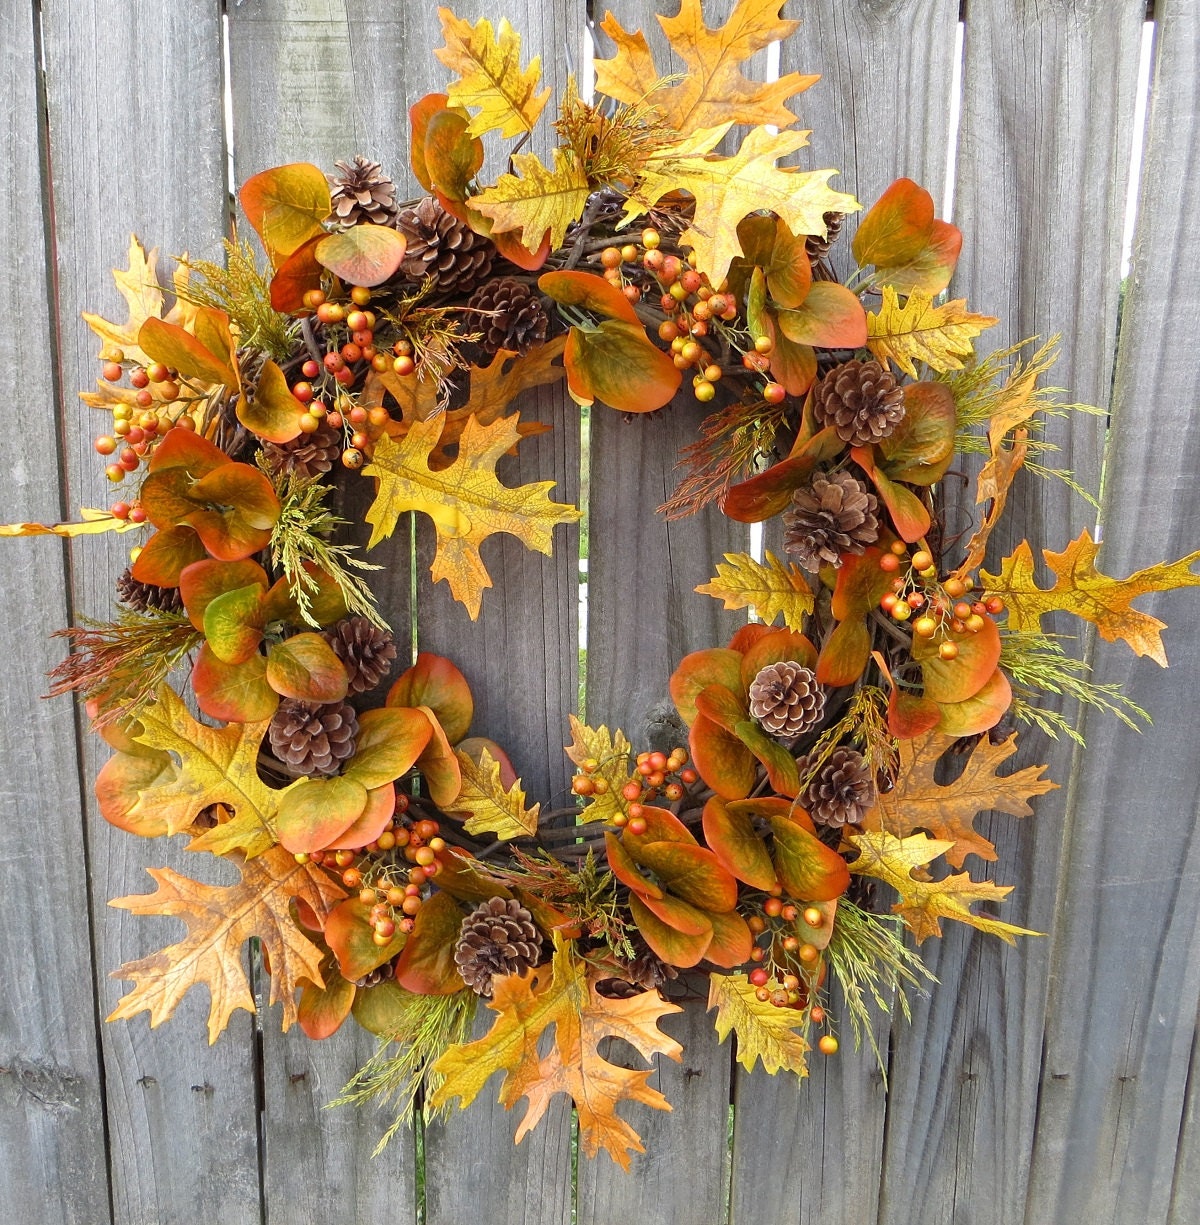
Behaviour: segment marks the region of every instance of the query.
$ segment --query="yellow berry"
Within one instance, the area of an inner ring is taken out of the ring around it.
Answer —
[[[832,1035],[826,1034],[821,1037],[818,1042],[818,1048],[821,1053],[830,1056],[836,1054],[839,1048],[839,1044],[837,1038]]]

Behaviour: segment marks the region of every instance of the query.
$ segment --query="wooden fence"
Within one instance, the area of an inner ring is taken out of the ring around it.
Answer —
[[[373,1045],[349,1030],[319,1045],[241,1012],[216,1046],[206,1045],[202,990],[163,1028],[103,1021],[124,989],[107,972],[163,944],[169,925],[107,909],[107,898],[145,890],[166,849],[112,830],[96,814],[89,783],[104,756],[67,700],[38,700],[62,647],[46,635],[78,614],[108,615],[122,543],[7,542],[1,554],[0,781],[0,1204],[12,1222],[94,1225],[527,1222],[880,1225],[1188,1225],[1200,1219],[1200,1067],[1194,1046],[1200,977],[1200,845],[1193,835],[1200,784],[1200,600],[1185,591],[1145,602],[1169,624],[1170,673],[1100,642],[1096,673],[1154,712],[1155,728],[1140,737],[1111,720],[1087,718],[1087,749],[1027,737],[1024,761],[1047,760],[1062,786],[1027,820],[995,819],[999,880],[1018,885],[1004,917],[1049,934],[1013,948],[964,928],[925,950],[942,985],[888,1035],[888,1091],[867,1052],[819,1061],[806,1084],[741,1072],[699,1008],[666,1022],[689,1052],[655,1074],[676,1110],[636,1117],[649,1151],[626,1177],[606,1158],[573,1166],[571,1112],[561,1105],[516,1149],[514,1116],[484,1104],[370,1158],[382,1118],[323,1108]],[[1057,381],[1113,415],[1054,423],[1052,435],[1085,485],[1105,480],[1104,568],[1119,575],[1200,544],[1200,111],[1200,7],[1192,0],[1159,0],[1136,241],[1117,345],[1122,240],[1145,0],[966,0],[856,0],[788,0],[803,29],[782,51],[782,67],[824,74],[798,105],[813,138],[804,165],[842,167],[840,184],[870,202],[899,174],[941,190],[953,148],[954,217],[966,240],[953,291],[1003,321],[988,343],[1063,332]],[[406,108],[443,83],[435,3],[420,0],[1,0],[0,146],[10,185],[0,213],[0,369],[7,370],[11,418],[0,518],[52,521],[108,498],[77,389],[93,383],[95,343],[78,312],[120,312],[109,269],[123,262],[130,230],[168,251],[215,257],[228,222],[227,183],[277,163],[370,154],[407,186]],[[711,516],[668,525],[651,512],[673,486],[672,456],[696,429],[697,406],[683,403],[634,424],[599,408],[592,418],[586,713],[643,739],[670,724],[664,682],[682,653],[726,639],[734,617],[693,592],[723,550],[744,547],[739,526]],[[405,532],[390,549],[381,595],[394,625],[414,615],[421,646],[455,657],[480,696],[477,725],[507,745],[533,796],[565,793],[564,720],[578,702],[577,533],[558,533],[552,561],[510,542],[484,548],[497,583],[476,626],[426,577],[430,544],[417,527],[418,599],[411,610]],[[586,0],[457,0],[461,16],[508,16],[557,90],[589,57]],[[579,496],[580,418],[564,395],[541,392],[528,408],[555,428],[524,445],[507,482],[555,477],[560,501]],[[1057,548],[1094,522],[1094,512],[1059,484],[1027,485],[1018,532]],[[658,35],[650,0],[600,0],[628,26]],[[951,132],[951,96],[961,78],[961,123]]]

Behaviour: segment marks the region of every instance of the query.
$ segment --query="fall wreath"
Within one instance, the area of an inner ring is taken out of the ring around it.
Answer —
[[[726,26],[708,30],[694,0],[659,22],[686,71],[656,62],[643,37],[604,19],[616,54],[596,62],[596,102],[566,90],[549,162],[519,147],[548,118],[536,60],[522,68],[517,34],[441,10],[449,85],[411,108],[411,169],[427,194],[404,203],[379,164],[356,156],[328,175],[302,163],[256,174],[239,197],[267,261],[248,242],[228,242],[224,264],[181,259],[167,297],[137,240],[116,280],[130,307],[124,324],[85,316],[102,343],[100,380],[82,399],[112,419],[95,443],[121,499],[71,525],[10,525],[5,534],[140,531],[112,621],[76,624],[53,688],[84,696],[95,728],[116,749],[95,782],[101,813],[141,837],[177,836],[240,867],[241,883],[221,888],[153,869],[156,891],[113,903],[135,913],[183,917],[182,941],[116,972],[133,984],[112,1015],[165,1021],[192,985],[210,989],[209,1039],[253,1000],[241,959],[256,938],[283,1021],[320,1040],[351,1020],[381,1036],[380,1050],[346,1090],[346,1100],[392,1098],[398,1118],[470,1103],[496,1070],[503,1104],[529,1099],[518,1140],[560,1091],[575,1099],[583,1148],[626,1165],[642,1143],[616,1109],[626,1099],[666,1107],[645,1072],[608,1063],[598,1044],[617,1033],[647,1057],[682,1055],[657,1023],[699,971],[720,1038],[734,1034],[741,1064],[804,1075],[812,1047],[833,1054],[839,1027],[870,1041],[869,1008],[892,1006],[928,976],[913,947],[951,918],[1011,941],[1025,930],[972,908],[1010,893],[963,870],[967,856],[997,857],[972,820],[984,809],[1023,815],[1052,784],[1035,765],[1004,774],[1021,723],[1076,736],[1042,695],[1064,693],[1134,722],[1143,714],[1113,688],[1096,685],[1041,621],[1061,609],[1164,664],[1159,621],[1130,607],[1138,594],[1197,583],[1192,556],[1118,580],[1098,573],[1089,534],[1044,555],[1055,582],[1039,587],[1027,542],[988,572],[984,550],[1021,467],[1053,480],[1041,427],[1047,415],[1083,410],[1040,382],[1056,356],[1054,342],[974,356],[973,339],[996,321],[944,297],[962,240],[918,184],[900,179],[864,215],[846,252],[837,233],[859,202],[827,185],[832,173],[777,165],[807,142],[786,102],[815,78],[748,81],[744,61],[795,28],[774,6],[740,0]],[[356,470],[374,482],[370,545],[385,540],[408,510],[431,516],[437,537],[432,571],[475,618],[491,582],[478,545],[499,531],[549,554],[554,528],[580,513],[549,498],[550,482],[508,488],[494,466],[538,428],[508,409],[519,392],[564,379],[574,401],[607,412],[695,411],[697,431],[664,514],[681,517],[712,503],[738,522],[777,521],[778,553],[725,555],[701,592],[756,615],[728,641],[679,660],[669,693],[689,731],[687,747],[640,751],[622,733],[569,718],[574,803],[554,812],[529,803],[503,746],[471,735],[472,692],[452,661],[425,653],[403,668],[354,549],[336,538],[335,477]],[[947,534],[940,491],[956,456],[976,456],[974,533]],[[485,137],[515,141],[507,173],[481,184]],[[481,1001],[496,1015],[486,1036],[468,1040]]]

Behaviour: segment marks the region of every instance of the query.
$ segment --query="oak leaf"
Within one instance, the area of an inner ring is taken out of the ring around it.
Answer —
[[[154,893],[117,898],[109,904],[137,914],[167,915],[183,919],[189,931],[183,940],[145,958],[125,964],[113,976],[133,981],[135,988],[123,997],[107,1020],[131,1017],[149,1010],[151,1027],[169,1019],[185,993],[195,985],[207,985],[210,994],[209,1041],[214,1043],[236,1008],[255,1012],[254,998],[243,967],[242,944],[253,936],[261,941],[271,970],[271,1003],[282,1002],[284,1030],[298,1019],[295,994],[303,979],[322,987],[322,949],[305,935],[289,913],[292,900],[304,903],[320,921],[346,893],[324,870],[310,863],[302,865],[281,848],[275,847],[251,861],[235,856],[243,879],[233,886],[210,885],[191,880],[168,868],[148,870],[159,888]]]
[[[435,52],[439,60],[460,77],[447,88],[448,106],[478,108],[466,129],[473,138],[497,128],[506,139],[532,131],[551,93],[549,86],[538,94],[537,87],[540,81],[540,57],[534,57],[524,71],[520,66],[520,37],[505,18],[496,30],[488,18],[482,18],[473,26],[446,8],[438,8],[446,45]]]
[[[510,173],[502,174],[495,184],[469,199],[468,204],[492,220],[494,233],[521,230],[523,246],[532,251],[537,250],[548,230],[552,249],[562,246],[568,227],[582,215],[589,191],[586,173],[571,151],[556,146],[553,169],[547,168],[535,154],[515,154],[511,160],[521,177]]]
[[[97,314],[83,313],[82,317],[94,333],[104,342],[124,350],[127,359],[140,362],[147,360],[138,346],[138,337],[143,323],[149,318],[161,318],[164,304],[164,295],[158,283],[156,271],[159,250],[155,247],[148,254],[135,235],[131,235],[128,257],[129,266],[127,270],[113,269],[112,274],[118,289],[128,305],[129,319],[123,324],[112,323]]]
[[[898,741],[898,769],[893,789],[877,794],[875,806],[864,815],[862,823],[867,831],[883,831],[900,838],[917,830],[927,830],[937,838],[946,840],[946,861],[961,868],[967,854],[974,853],[989,861],[998,858],[993,844],[972,828],[975,815],[992,809],[1020,817],[1032,814],[1028,799],[1057,788],[1056,782],[1040,777],[1046,766],[1030,766],[1001,777],[996,770],[1016,752],[1016,732],[1000,744],[992,744],[986,737],[977,742],[957,780],[943,786],[934,779],[937,762],[958,738],[930,730],[922,735]]]
[[[571,714],[569,720],[573,743],[564,748],[569,759],[582,769],[586,761],[593,760],[598,764],[590,776],[595,779],[603,778],[609,786],[604,794],[590,796],[578,817],[581,823],[601,821],[611,823],[614,816],[621,814],[627,816],[629,803],[621,793],[624,785],[641,778],[632,769],[633,756],[631,744],[620,729],[611,733],[605,725],[593,729]]]
[[[540,804],[536,803],[530,808],[525,807],[526,796],[518,780],[506,789],[501,778],[501,763],[494,759],[484,746],[480,751],[478,762],[469,754],[457,748],[455,753],[461,768],[462,787],[449,810],[455,816],[466,816],[464,828],[470,835],[489,831],[502,840],[531,835],[537,831]]]
[[[622,1101],[637,1101],[656,1109],[671,1109],[664,1096],[648,1084],[654,1069],[635,1070],[615,1066],[600,1055],[598,1047],[606,1038],[623,1038],[648,1060],[658,1053],[679,1061],[683,1047],[656,1027],[660,1018],[682,1010],[650,990],[626,1000],[610,999],[596,992],[595,983],[605,972],[589,969],[571,952],[571,945],[557,937],[553,962],[529,974],[498,977],[489,1007],[499,1015],[487,1035],[471,1043],[451,1046],[434,1065],[435,1074],[444,1078],[430,1099],[435,1110],[457,1097],[465,1109],[497,1070],[505,1073],[498,1099],[508,1110],[524,1095],[530,1104],[516,1134],[517,1143],[541,1120],[553,1094],[567,1092],[576,1103],[582,1149],[590,1158],[603,1149],[627,1171],[631,1153],[645,1150],[635,1130],[615,1113]],[[538,1055],[539,1041],[550,1026],[554,1027],[554,1044],[544,1058]]]
[[[429,456],[440,439],[443,420],[415,421],[399,444],[385,435],[378,440],[372,463],[362,470],[379,481],[375,499],[365,518],[373,527],[369,548],[391,535],[401,514],[416,509],[434,519],[437,547],[431,571],[434,582],[447,579],[454,598],[464,604],[472,620],[477,619],[484,589],[493,585],[479,552],[480,543],[492,534],[502,532],[516,536],[528,547],[550,555],[554,524],[576,522],[580,516],[578,508],[552,502],[546,495],[555,483],[547,480],[514,488],[503,486],[495,476],[495,463],[520,440],[517,414],[483,425],[469,419],[462,432],[458,458],[449,467],[435,472],[429,468]]]
[[[784,1069],[802,1077],[808,1075],[806,1055],[811,1046],[795,1028],[804,1020],[802,1014],[756,998],[756,989],[744,974],[711,974],[707,1010],[718,1009],[714,1025],[722,1043],[732,1030],[736,1038],[738,1062],[749,1072],[761,1058],[764,1071],[773,1075]]]
[[[679,13],[674,18],[657,17],[673,49],[687,65],[677,83],[662,85],[649,94],[649,100],[670,127],[681,133],[726,122],[751,125],[768,124],[787,128],[797,117],[783,104],[820,78],[791,72],[770,83],[750,81],[741,69],[753,55],[791,34],[801,23],[779,18],[782,0],[739,0],[725,24],[715,31],[705,26],[700,0],[682,0]],[[648,87],[668,74],[659,72],[643,33],[628,33],[610,12],[600,26],[617,47],[613,58],[595,61],[596,90],[633,106],[646,100]]]
[[[784,564],[767,549],[764,564],[745,554],[726,553],[724,563],[718,563],[716,576],[708,583],[695,587],[696,591],[723,600],[725,609],[729,610],[752,607],[763,622],[770,624],[782,615],[786,627],[798,632],[802,630],[804,617],[814,609],[814,596],[802,571],[794,564]]]
[[[867,347],[882,364],[890,361],[913,378],[917,377],[916,362],[921,362],[936,371],[960,369],[973,352],[973,338],[998,322],[997,318],[968,312],[964,298],[934,307],[931,295],[914,288],[902,307],[895,289],[884,285],[880,313],[868,313]]]
[[[951,875],[939,881],[915,880],[911,874],[914,869],[922,869],[939,855],[949,851],[953,843],[928,838],[923,832],[899,839],[884,830],[849,837],[862,854],[849,865],[851,873],[879,878],[896,889],[902,899],[891,909],[901,916],[920,944],[927,936],[941,936],[940,920],[944,918],[960,921],[1015,945],[1015,935],[1039,935],[1044,934],[972,912],[969,907],[976,902],[997,902],[1006,898],[1014,886],[998,886],[988,881],[972,881],[967,873]]]
[[[1042,615],[1061,609],[1094,623],[1105,641],[1125,641],[1138,656],[1149,656],[1165,668],[1167,660],[1160,633],[1167,626],[1159,619],[1130,607],[1132,600],[1148,593],[1200,585],[1200,576],[1190,570],[1200,559],[1200,549],[1174,562],[1155,564],[1120,580],[1100,573],[1094,563],[1100,547],[1086,530],[1060,553],[1043,548],[1043,555],[1055,578],[1054,586],[1044,590],[1037,585],[1032,551],[1027,541],[1022,541],[1014,553],[1002,561],[999,574],[979,573],[986,593],[1004,598],[1009,630],[1037,632]]]

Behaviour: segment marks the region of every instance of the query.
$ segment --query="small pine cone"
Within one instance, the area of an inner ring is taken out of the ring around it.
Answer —
[[[827,230],[825,236],[815,235],[806,236],[806,252],[813,263],[827,255],[830,248],[839,236],[845,214],[838,212],[825,212],[822,217]]]
[[[813,395],[813,410],[816,421],[823,426],[833,426],[839,437],[850,446],[868,445],[890,436],[905,415],[904,391],[893,374],[873,359],[864,361],[852,360],[833,367],[816,386]]]
[[[432,277],[436,291],[468,293],[490,274],[496,252],[492,243],[442,207],[434,197],[425,197],[416,206],[400,210],[394,226],[406,238],[407,250],[400,269],[405,276],[417,282]]]
[[[815,572],[824,564],[840,567],[843,555],[860,555],[879,538],[878,500],[863,483],[847,472],[816,473],[808,484],[793,493],[793,508],[783,516],[785,529],[784,548],[806,569]]]
[[[762,667],[749,687],[749,712],[771,734],[782,739],[792,739],[816,727],[823,717],[826,697],[812,670],[796,662],[782,661]]]
[[[116,585],[119,600],[127,606],[139,612],[157,611],[162,612],[179,612],[184,608],[179,587],[168,588],[142,582],[132,577],[131,569],[126,568],[117,580]]]
[[[394,183],[382,172],[379,164],[357,155],[352,162],[335,162],[339,175],[327,175],[331,188],[332,218],[347,227],[363,223],[391,226],[397,214]]]
[[[463,920],[453,958],[466,984],[478,995],[491,996],[494,976],[522,972],[537,965],[541,956],[541,937],[529,911],[515,900],[496,897],[482,903]]]
[[[810,815],[816,824],[834,827],[858,823],[875,802],[875,789],[871,773],[860,753],[850,748],[837,747],[798,797],[799,803]],[[801,778],[809,771],[808,759],[803,756],[796,762]]]
[[[340,458],[344,445],[340,431],[332,429],[322,420],[317,430],[310,434],[301,434],[294,440],[280,444],[264,442],[261,449],[265,460],[275,471],[295,473],[303,477],[316,477],[329,472]]]
[[[394,976],[395,966],[393,961],[388,961],[354,982],[355,986],[359,988],[368,988],[390,979]]]
[[[391,632],[373,625],[366,617],[355,616],[342,619],[324,633],[324,637],[343,664],[349,677],[348,693],[354,694],[368,691],[376,686],[388,672],[398,655]]]
[[[286,699],[279,705],[267,731],[272,749],[279,760],[300,774],[329,776],[335,774],[343,762],[353,756],[358,728],[357,716],[348,703],[315,704],[293,699]]]
[[[522,354],[546,339],[549,319],[538,295],[529,285],[516,279],[504,277],[484,284],[473,293],[467,303],[467,309],[480,313],[478,327],[483,333],[482,345],[490,354],[504,348]]]

